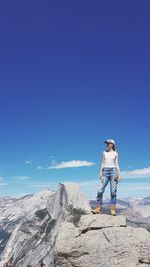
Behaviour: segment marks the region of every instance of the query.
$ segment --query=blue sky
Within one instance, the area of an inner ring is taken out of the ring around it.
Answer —
[[[101,154],[105,147],[103,142],[107,138],[114,138],[116,142],[123,179],[120,184],[119,197],[132,196],[136,197],[148,196],[150,191],[150,147],[149,143],[150,129],[149,121],[150,113],[149,105],[150,93],[150,20],[149,11],[150,5],[149,1],[106,2],[94,1],[52,1],[30,1],[23,2],[11,0],[9,4],[4,2],[0,4],[0,115],[0,195],[20,195],[38,191],[47,188],[56,189],[58,182],[71,181],[78,182],[90,198],[94,198],[97,191]]]

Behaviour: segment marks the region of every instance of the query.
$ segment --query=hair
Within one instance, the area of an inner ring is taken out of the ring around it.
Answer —
[[[116,147],[113,143],[113,150],[116,151]]]
[[[114,151],[116,151],[116,146],[115,145],[111,143],[112,145],[113,152]]]

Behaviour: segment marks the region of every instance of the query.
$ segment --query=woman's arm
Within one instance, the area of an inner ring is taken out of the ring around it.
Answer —
[[[120,179],[121,178],[121,174],[118,160],[118,154],[117,152],[116,159],[116,167],[118,171],[118,178]]]
[[[102,172],[104,165],[104,153],[103,155],[102,162],[100,170],[100,179],[102,176]]]

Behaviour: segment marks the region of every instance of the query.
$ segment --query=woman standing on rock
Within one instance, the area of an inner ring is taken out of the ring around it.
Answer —
[[[118,180],[119,180],[121,176],[120,174],[120,170],[118,162],[118,154],[116,151],[115,145],[115,141],[113,139],[109,139],[104,142],[106,143],[107,147],[106,151],[103,151],[103,158],[101,167],[100,174],[101,185],[99,190],[98,190],[96,202],[97,204],[96,208],[91,211],[95,214],[100,213],[101,213],[102,209],[102,201],[104,192],[107,185],[110,182],[111,203],[111,215],[116,216],[116,200],[117,188]]]

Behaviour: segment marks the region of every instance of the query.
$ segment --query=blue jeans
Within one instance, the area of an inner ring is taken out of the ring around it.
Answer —
[[[105,189],[108,183],[110,182],[110,187],[111,201],[111,205],[116,205],[116,196],[117,192],[118,176],[118,172],[117,168],[103,168],[102,172],[101,183],[100,189],[99,189],[97,193],[97,197],[96,201],[97,205],[102,205],[103,195],[105,191]]]

